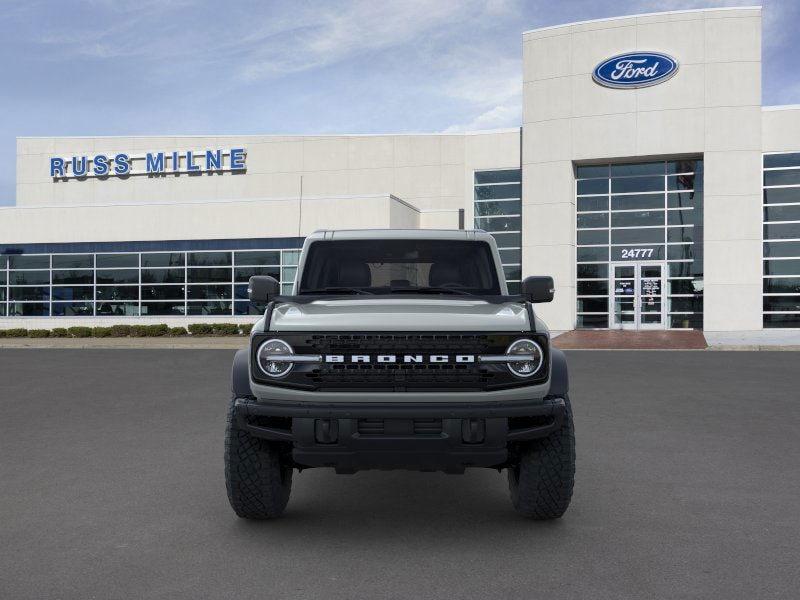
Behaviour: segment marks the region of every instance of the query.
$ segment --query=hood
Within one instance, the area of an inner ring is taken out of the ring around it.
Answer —
[[[444,299],[378,298],[373,299],[319,300],[304,304],[286,303],[276,306],[272,314],[270,331],[378,331],[529,331],[528,312],[522,303],[491,303],[481,300],[448,298]]]

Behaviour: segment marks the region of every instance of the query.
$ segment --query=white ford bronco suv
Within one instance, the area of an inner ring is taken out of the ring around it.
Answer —
[[[575,466],[575,442],[565,354],[551,346],[549,331],[535,313],[533,304],[553,300],[553,280],[549,277],[527,277],[521,284],[521,294],[509,296],[494,238],[483,231],[445,230],[317,231],[305,240],[292,295],[281,295],[279,283],[272,277],[251,277],[249,284],[250,301],[265,304],[264,316],[253,326],[248,349],[238,351],[234,359],[225,446],[225,475],[229,502],[239,517],[259,519],[279,517],[288,503],[294,469],[330,467],[343,474],[365,469],[404,469],[463,473],[466,467],[506,468],[512,503],[519,513],[539,520],[562,517],[572,497]]]

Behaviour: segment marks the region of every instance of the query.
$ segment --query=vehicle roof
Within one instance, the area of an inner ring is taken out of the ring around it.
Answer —
[[[489,241],[493,240],[491,235],[482,230],[431,229],[355,229],[351,230],[318,230],[308,236],[307,240],[333,240],[410,239],[457,240]]]

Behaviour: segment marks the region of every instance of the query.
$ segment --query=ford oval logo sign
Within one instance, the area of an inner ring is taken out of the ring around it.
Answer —
[[[612,88],[640,88],[658,84],[672,77],[678,71],[678,64],[675,59],[663,53],[647,52],[634,52],[614,56],[601,63],[594,69],[592,77],[598,84]]]

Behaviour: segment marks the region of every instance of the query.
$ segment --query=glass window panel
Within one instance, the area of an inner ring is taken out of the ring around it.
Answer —
[[[766,206],[764,209],[764,221],[800,221],[800,204],[793,206]]]
[[[611,177],[641,175],[664,175],[665,171],[665,164],[662,160],[657,162],[618,164],[611,164]]]
[[[243,302],[239,301],[234,303],[234,309],[236,315],[259,315],[263,314],[267,306],[262,304],[259,305],[248,302]]]
[[[234,285],[234,297],[236,300],[247,299],[249,298],[248,291],[248,285]]]
[[[6,295],[7,289],[4,287],[0,287],[0,302],[3,302],[7,300],[7,296]]]
[[[281,293],[285,295],[291,295],[293,291],[293,284],[291,283],[282,283],[281,286]]]
[[[608,179],[591,179],[587,180],[577,180],[577,195],[602,194],[607,194],[609,190],[608,185]]]
[[[0,286],[2,286],[6,284],[7,278],[7,273],[4,271],[0,271]]]
[[[693,297],[670,297],[668,301],[668,312],[702,312],[703,308],[703,296],[695,296]]]
[[[800,294],[800,277],[788,277],[786,278],[765,278],[763,281],[763,291],[766,293]]]
[[[609,251],[607,247],[580,247],[576,249],[577,257],[577,262],[587,262],[608,261],[609,257]]]
[[[800,153],[783,153],[781,154],[772,154],[764,155],[763,164],[765,168],[782,167],[787,167],[800,166]]]
[[[692,192],[672,192],[667,194],[667,204],[668,208],[698,208],[702,206],[703,193],[699,191],[694,191]]]
[[[795,185],[800,184],[800,169],[793,169],[789,170],[764,171],[764,186],[789,185]]]
[[[238,251],[234,253],[234,261],[237,266],[250,266],[273,265],[280,265],[280,251]]]
[[[139,290],[138,286],[98,286],[96,289],[96,300],[115,300],[119,301],[128,300],[139,300]]]
[[[501,233],[497,232],[492,234],[499,248],[508,248],[519,247],[521,244],[521,233]]]
[[[230,285],[189,285],[187,291],[187,298],[190,300],[213,300],[230,299],[232,295],[232,289]]]
[[[94,257],[90,254],[66,255],[60,255],[56,254],[52,256],[52,268],[55,269],[59,268],[64,269],[81,269],[85,268],[90,269],[94,267]]]
[[[521,198],[521,184],[508,184],[506,185],[478,186],[474,188],[474,196],[475,200],[484,200],[510,198]]]
[[[231,265],[231,252],[190,252],[187,256],[188,266],[224,266]]]
[[[671,245],[667,246],[667,260],[675,260],[690,259],[694,258],[693,250],[693,246],[689,244],[684,245]]]
[[[608,230],[577,230],[577,245],[589,245],[608,244]]]
[[[695,209],[689,210],[671,210],[667,212],[667,221],[668,225],[699,225],[698,219],[702,216],[702,212]]]
[[[608,315],[577,315],[577,328],[608,328]]]
[[[788,188],[766,189],[763,191],[764,201],[765,204],[798,203],[800,203],[800,187],[796,187],[794,188]]]
[[[668,267],[669,271],[669,276],[673,277],[690,276],[695,275],[693,266],[693,262],[677,262],[673,263],[669,263]]]
[[[650,229],[611,229],[611,244],[655,243],[664,242],[664,229],[659,227]]]
[[[50,299],[50,287],[9,287],[9,299],[13,301],[45,301]]]
[[[608,313],[608,298],[578,298],[577,303],[577,308],[578,312],[585,312]]]
[[[664,194],[637,194],[639,195],[621,196],[611,196],[611,206],[612,210],[635,210],[658,209],[664,208],[665,204]]]
[[[521,170],[517,169],[510,169],[506,170],[482,171],[475,172],[475,184],[484,184],[510,182],[517,182],[521,181]]]
[[[676,161],[668,161],[666,164],[667,172],[668,174],[702,172],[703,168],[703,160],[678,160]]]
[[[608,281],[600,280],[595,281],[577,281],[577,293],[579,296],[586,295],[607,295],[609,288]]]
[[[474,205],[475,216],[479,217],[483,216],[506,215],[517,215],[521,214],[521,201],[517,200],[508,200],[504,201],[498,201],[476,202]]]
[[[703,281],[700,279],[673,279],[668,281],[668,294],[697,294],[702,292],[703,286]]]
[[[506,280],[521,280],[521,267],[517,266],[504,266],[503,269],[505,276]]]
[[[8,261],[10,269],[50,269],[50,255],[10,255]]]
[[[250,277],[255,276],[271,276],[279,280],[280,280],[280,269],[275,267],[234,267],[234,280],[237,282],[248,282]]]
[[[0,304],[0,316],[7,316],[6,313],[7,306],[4,304]],[[3,295],[5,292],[5,290],[3,290]]]
[[[114,302],[104,301],[96,303],[96,315],[101,316],[139,316],[139,307],[137,302]]]
[[[608,265],[602,264],[581,264],[577,266],[577,278],[608,278]]]
[[[217,302],[191,302],[187,304],[187,315],[230,315],[232,311],[232,303],[229,301],[219,301]]]
[[[765,260],[764,263],[763,271],[765,275],[795,275],[800,276],[800,259],[793,260]]]
[[[8,303],[8,316],[49,316],[49,303],[25,302]]]
[[[115,254],[98,254],[96,257],[96,268],[118,268],[139,267],[139,258],[138,254],[126,254],[119,253]]]
[[[9,285],[35,285],[50,284],[50,271],[11,271],[9,274]]]
[[[141,316],[181,316],[185,314],[184,302],[143,302],[141,306]]]
[[[5,255],[0,255],[0,270],[5,270],[7,267],[8,261],[8,257]]]
[[[576,167],[576,179],[589,178],[608,178],[609,174],[609,166],[605,164],[603,165],[584,165]]]
[[[700,183],[701,179],[696,180],[694,174],[683,174],[679,175],[671,175],[667,177],[667,190],[692,190],[696,188],[701,188]]]
[[[188,283],[204,283],[227,282],[232,282],[232,268],[188,268]]]
[[[800,223],[783,223],[781,224],[773,224],[763,225],[763,231],[764,239],[800,239]]]
[[[116,269],[112,270],[96,270],[96,284],[114,284],[137,283],[139,282],[139,273],[138,269]]]
[[[72,270],[70,271],[52,271],[52,284],[92,284],[94,281],[94,270]]]
[[[283,265],[296,265],[299,263],[300,251],[298,250],[292,250],[290,251],[283,251],[282,255]]]
[[[185,272],[183,268],[174,268],[172,269],[143,269],[141,272],[142,283],[185,283]]]
[[[608,199],[607,195],[602,197],[589,197],[577,198],[577,211],[589,211],[608,210]]]
[[[287,267],[282,269],[282,274],[281,281],[286,282],[293,282],[296,277],[297,271],[297,267]]]
[[[475,218],[475,227],[490,232],[517,231],[521,231],[521,217],[496,217],[492,218]]]
[[[171,253],[143,253],[141,256],[141,266],[144,268],[171,267],[181,267],[185,265],[185,253],[179,252],[175,252]]]
[[[790,311],[800,313],[800,295],[795,296],[765,296],[763,299],[763,311]]]
[[[671,227],[667,229],[667,240],[669,243],[690,242],[694,241],[695,232],[693,227]]]
[[[702,314],[685,314],[683,315],[670,315],[669,320],[669,326],[674,329],[702,329],[703,325],[703,318]]]
[[[656,176],[643,176],[645,177],[611,178],[611,193],[632,193],[639,192],[664,191],[664,177]]]
[[[602,213],[578,214],[577,217],[577,228],[591,228],[608,227],[609,219],[607,211]]]
[[[503,250],[499,250],[500,258],[503,264],[521,264],[521,250],[517,249],[505,249]]]
[[[764,257],[800,257],[800,242],[764,242]]]
[[[83,300],[90,301],[93,299],[93,292],[94,288],[91,286],[56,286],[52,288],[52,296],[53,300],[68,301],[78,300],[83,301]]]
[[[800,314],[764,314],[763,318],[764,328],[800,328]]]
[[[93,302],[52,302],[52,312],[53,316],[64,316],[68,317],[85,316],[93,316]]]
[[[612,227],[630,227],[664,225],[665,211],[661,210],[656,210],[652,211],[620,212],[611,213],[611,223]]]
[[[185,294],[185,286],[181,285],[162,285],[158,286],[154,285],[141,286],[141,297],[142,301],[162,300],[172,300],[183,299]]]

